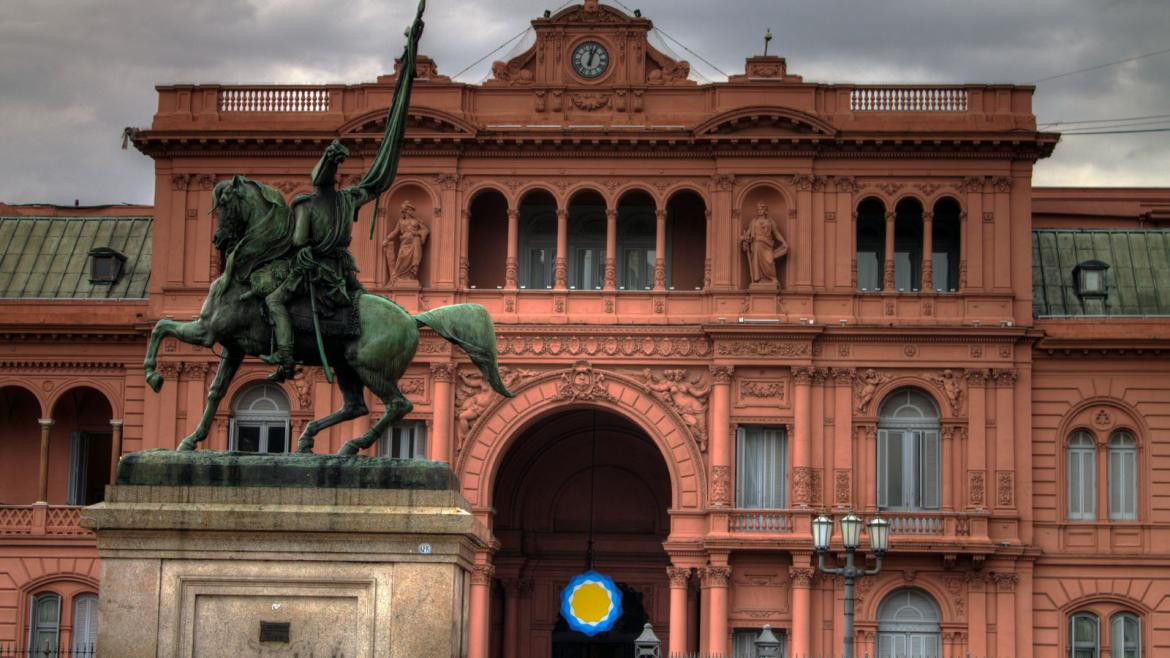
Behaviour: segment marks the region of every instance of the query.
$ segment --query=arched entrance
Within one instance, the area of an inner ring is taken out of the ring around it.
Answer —
[[[669,593],[666,572],[668,558],[662,546],[670,531],[667,511],[671,503],[670,475],[658,447],[641,428],[612,410],[575,408],[545,414],[523,430],[502,460],[494,489],[495,514],[492,528],[501,546],[494,559],[499,586],[494,595],[492,656],[514,658],[624,658],[633,655],[633,641],[646,621],[665,629]],[[623,615],[614,630],[591,638],[568,629],[559,614],[560,593],[571,577],[585,570],[590,535],[593,540],[593,567],[614,579],[624,591]]]

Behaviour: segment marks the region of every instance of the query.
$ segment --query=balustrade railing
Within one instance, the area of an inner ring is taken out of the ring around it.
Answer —
[[[219,90],[219,111],[226,112],[328,112],[330,108],[330,90],[326,88],[227,88]]]
[[[881,516],[890,522],[890,535],[943,535],[946,529],[946,524],[944,515],[937,513],[896,512],[885,512]]]
[[[0,537],[7,536],[82,536],[91,535],[90,531],[80,527],[81,507],[75,506],[34,505],[25,506],[0,506]]]
[[[850,110],[857,112],[966,112],[968,108],[968,90],[961,88],[943,88],[925,87],[921,88],[901,87],[867,87],[852,89],[850,96]]]
[[[730,518],[730,530],[734,532],[792,533],[793,525],[792,512],[781,510],[748,510],[740,509],[733,512]]]

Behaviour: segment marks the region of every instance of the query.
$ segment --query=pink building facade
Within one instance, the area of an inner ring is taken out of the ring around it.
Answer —
[[[652,45],[650,20],[590,1],[533,21],[536,42],[479,86],[451,82],[430,59],[420,63],[403,161],[369,241],[370,207],[360,215],[352,246],[364,286],[416,312],[459,301],[484,304],[495,318],[510,400],[492,394],[467,361],[432,334],[401,383],[415,410],[379,443],[377,454],[447,460],[497,546],[476,557],[468,654],[474,658],[632,656],[632,639],[649,621],[668,649],[751,657],[750,640],[765,623],[782,635],[788,656],[840,654],[844,583],[816,572],[809,522],[817,512],[887,517],[894,531],[882,573],[858,583],[857,651],[871,655],[976,656],[1153,656],[1170,649],[1169,448],[1170,189],[1032,189],[1032,166],[1056,147],[1058,135],[1037,132],[1030,87],[981,85],[883,87],[805,83],[778,57],[754,56],[726,83],[696,85],[686,63]],[[88,600],[100,587],[93,538],[77,527],[80,506],[99,500],[117,454],[177,444],[196,424],[218,358],[210,351],[168,341],[160,354],[161,394],[146,388],[140,362],[153,321],[194,316],[223,259],[211,245],[210,189],[236,172],[269,183],[290,197],[310,189],[308,171],[332,138],[350,146],[341,184],[358,181],[376,148],[395,79],[389,74],[372,83],[315,87],[161,86],[154,123],[134,136],[134,146],[156,162],[155,208],[70,209],[0,207],[0,242],[27,245],[0,258],[0,503],[0,643],[81,642],[89,631]],[[263,383],[269,368],[249,359],[227,397],[206,447],[282,452],[308,421],[340,407],[340,397],[316,368],[281,386]],[[560,588],[584,568],[590,538],[595,566],[621,584],[628,605],[620,627],[592,649],[558,617]],[[333,450],[370,426],[365,417],[319,435],[318,450]],[[90,249],[117,250],[122,272],[106,284]],[[427,228],[409,243],[389,234],[405,220]]]

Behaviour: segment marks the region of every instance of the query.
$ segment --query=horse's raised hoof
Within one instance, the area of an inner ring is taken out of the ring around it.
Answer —
[[[193,451],[196,449],[197,441],[194,436],[185,438],[175,450],[183,452],[189,451]]]
[[[149,373],[146,378],[148,384],[152,390],[156,393],[160,392],[162,386],[164,381],[164,378],[162,374],[158,372]]]
[[[345,443],[338,452],[337,455],[348,456],[357,455],[361,447],[357,445],[355,441],[351,440]]]
[[[313,438],[303,437],[299,439],[296,452],[302,454],[312,454],[315,441]]]

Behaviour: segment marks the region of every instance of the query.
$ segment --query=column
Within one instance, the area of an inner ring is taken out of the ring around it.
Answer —
[[[833,458],[834,478],[833,488],[834,496],[833,504],[840,508],[850,508],[854,506],[853,496],[854,486],[853,475],[854,471],[853,460],[852,421],[852,391],[853,371],[849,369],[833,368],[832,373],[835,390],[834,394],[833,425],[834,436],[833,440],[834,452]]]
[[[972,656],[987,656],[987,642],[988,638],[987,617],[986,585],[983,574],[972,573],[968,582],[969,609],[968,622],[968,650]]]
[[[505,595],[503,656],[519,656],[519,599],[521,591],[521,584],[519,579],[512,579],[506,583]]]
[[[811,434],[812,415],[811,410],[811,385],[813,368],[792,368],[792,375],[794,386],[794,438],[792,452],[793,457],[792,476],[792,502],[797,506],[805,508],[809,507],[812,501]]]
[[[51,429],[54,424],[54,420],[50,418],[37,420],[40,426],[40,445],[39,468],[38,495],[36,503],[48,503],[48,479],[50,436]]]
[[[669,629],[667,655],[684,654],[687,650],[687,636],[688,593],[690,568],[667,567],[667,573],[670,583],[670,600]]]
[[[568,288],[567,279],[567,258],[568,246],[567,242],[568,220],[569,213],[567,209],[562,208],[558,208],[557,213],[557,250],[555,262],[555,279],[554,288],[558,290],[565,290]]]
[[[710,437],[711,441],[709,456],[711,467],[711,483],[709,506],[714,507],[729,507],[732,502],[730,487],[731,479],[730,474],[733,449],[730,434],[730,385],[733,374],[734,366],[710,366],[712,376]]]
[[[799,561],[801,565],[794,564],[789,571],[792,600],[792,630],[790,655],[800,657],[809,656],[811,648],[810,626],[811,614],[811,589],[814,570],[809,564],[809,556],[805,555],[801,556],[794,554],[793,559]]]
[[[728,585],[730,577],[730,567],[713,565],[706,568],[703,573],[705,579],[704,586],[708,591],[709,604],[708,611],[709,629],[707,647],[707,652],[715,656],[725,655],[728,651]]]
[[[430,369],[433,386],[433,410],[432,433],[428,446],[428,459],[450,463],[453,453],[454,443],[452,434],[453,416],[452,384],[455,366],[450,363],[431,363]]]
[[[469,610],[469,622],[468,631],[469,635],[468,658],[490,658],[489,634],[490,624],[489,616],[491,583],[495,570],[494,566],[489,562],[490,556],[479,555],[471,573],[471,580]]]
[[[511,290],[518,289],[518,232],[519,210],[515,208],[508,208],[507,213],[507,237],[505,279],[505,288]]]
[[[1016,506],[1015,485],[1016,472],[1015,465],[1014,410],[1015,412],[1014,389],[1017,378],[1015,371],[1010,369],[998,369],[993,372],[995,391],[996,421],[996,489],[997,494],[996,507],[1011,508]],[[1106,460],[1097,460],[1100,464]]]
[[[968,384],[969,405],[968,438],[968,509],[987,509],[986,492],[987,477],[986,470],[986,385],[987,372],[983,370],[974,370],[966,373]]]
[[[112,428],[110,477],[109,484],[116,484],[117,468],[122,451],[123,431],[123,421],[114,419],[109,422]]]
[[[933,259],[932,255],[933,247],[933,212],[924,212],[923,217],[923,250],[922,263],[921,290],[925,292],[934,292],[933,279]]]
[[[1015,589],[1019,579],[1015,572],[1008,573],[994,573],[996,604],[996,655],[1001,658],[1015,655],[1016,648],[1017,618],[1015,612]]]
[[[666,289],[665,257],[666,253],[666,224],[667,212],[663,207],[656,210],[656,240],[654,284],[654,290],[658,291],[662,291]]]
[[[617,234],[617,225],[618,211],[614,208],[607,208],[606,213],[607,220],[606,227],[606,238],[603,289],[612,291],[617,289],[616,276]]]
[[[943,512],[953,512],[955,508],[954,486],[955,478],[954,458],[957,451],[959,433],[961,428],[957,425],[945,425],[941,427],[940,438],[942,472],[941,475],[941,507]]]
[[[795,258],[795,285],[806,290],[811,290],[814,254],[813,249],[813,239],[812,192],[815,176],[796,175],[793,180],[797,188],[797,199],[795,213],[790,211],[789,218],[795,221],[789,222],[789,234],[788,241],[790,245],[795,245],[791,255]]]
[[[895,292],[894,249],[895,212],[890,211],[886,213],[885,242],[885,261],[883,279],[883,290],[887,292]]]

